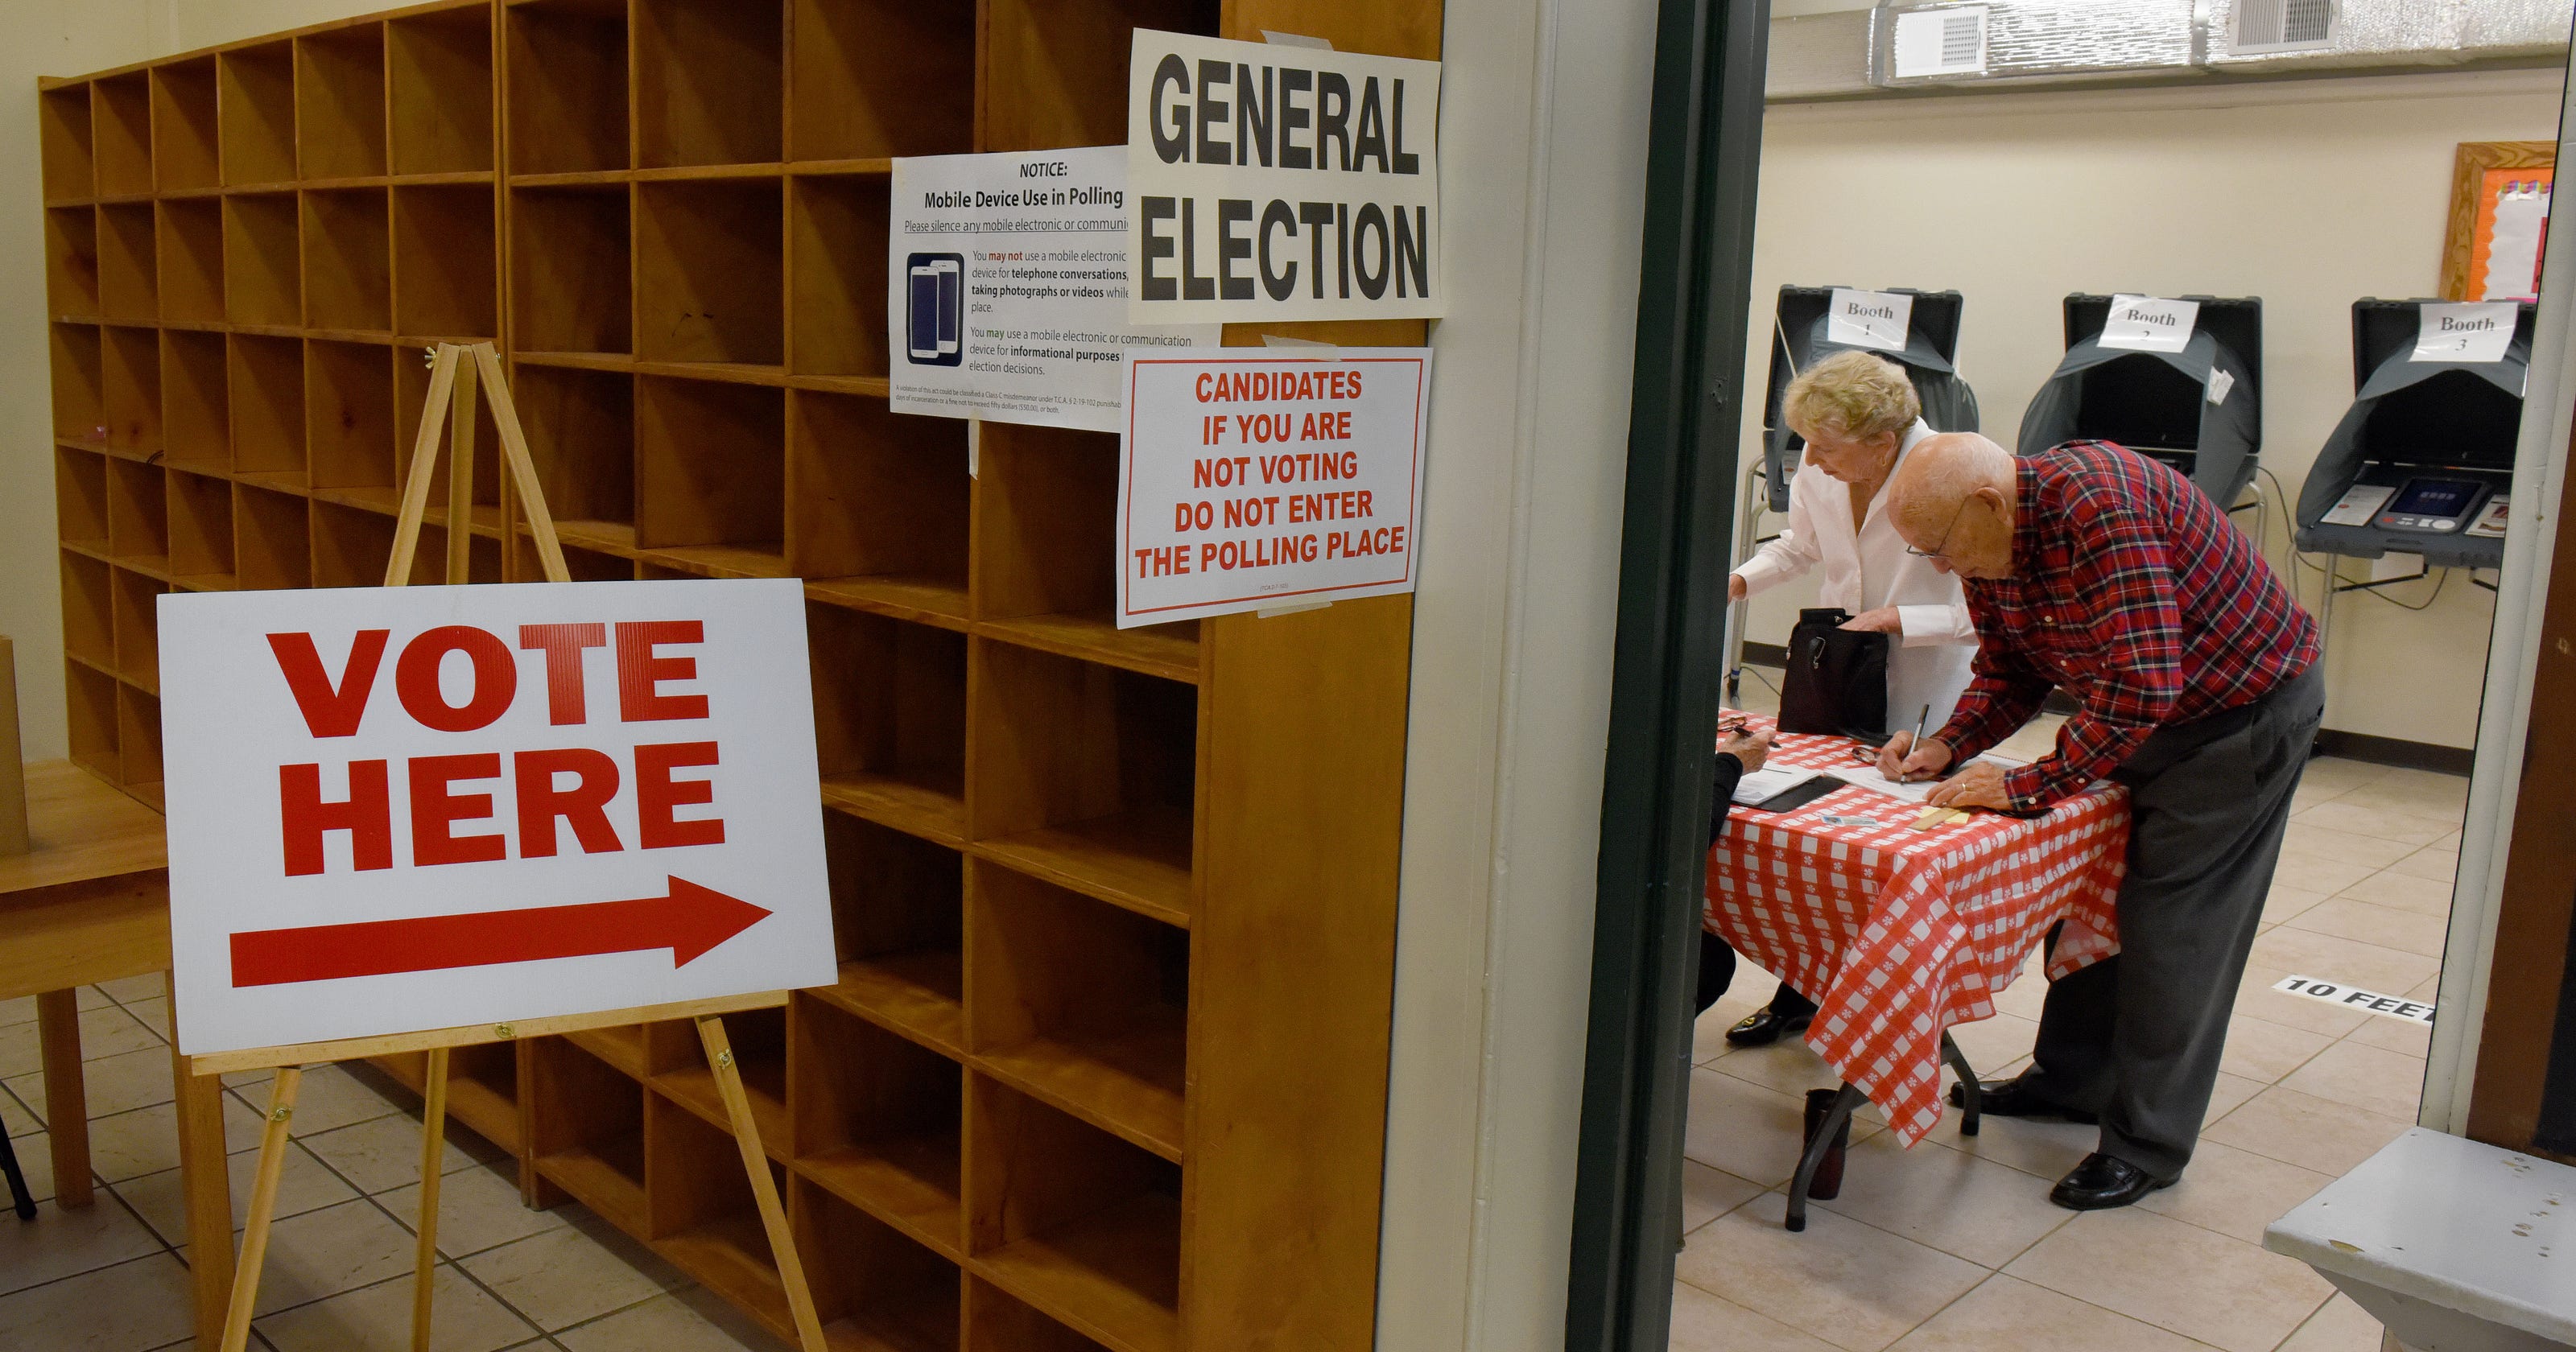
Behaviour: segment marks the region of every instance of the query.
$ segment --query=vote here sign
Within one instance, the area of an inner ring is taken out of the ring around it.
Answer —
[[[831,983],[836,973],[822,842],[801,588],[794,580],[649,582],[176,594],[159,599],[173,953],[182,1051],[192,1055],[611,1010]]]
[[[1430,358],[1429,349],[1236,348],[1179,356],[1127,356],[1128,425],[1122,448],[1118,543],[1120,627],[1309,602],[1411,591],[1415,585]]]

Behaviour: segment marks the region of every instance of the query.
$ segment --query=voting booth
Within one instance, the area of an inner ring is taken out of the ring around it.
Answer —
[[[2076,293],[2063,301],[2066,354],[2025,411],[2017,443],[2025,454],[2075,440],[2107,440],[2152,457],[2183,473],[2223,508],[2234,508],[2255,475],[2261,439],[2261,299],[2186,297],[2168,299]]]
[[[2501,563],[2514,458],[2534,325],[2531,302],[2453,304],[2438,301],[2362,299],[2352,309],[2355,401],[2328,438],[2308,477],[2297,515],[2300,550],[2369,559],[2393,552],[2421,555],[2427,567],[2495,568]]]
[[[1880,292],[1857,292],[1841,287],[1783,285],[1779,298],[1765,406],[1765,464],[1769,510],[1785,513],[1789,502],[1789,483],[1799,464],[1805,441],[1781,418],[1786,386],[1813,362],[1845,349],[1872,351],[1904,367],[1922,402],[1924,420],[1938,432],[1979,431],[1978,403],[1972,389],[1955,368],[1964,299],[1958,291],[1929,292],[1903,288]],[[1837,322],[1834,310],[1839,296],[1845,305],[1875,303],[1895,313],[1882,316],[1892,322],[1882,331]]]

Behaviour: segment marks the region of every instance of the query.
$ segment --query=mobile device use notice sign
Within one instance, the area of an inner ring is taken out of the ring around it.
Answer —
[[[1227,348],[1185,355],[1131,355],[1127,364],[1129,427],[1123,440],[1118,505],[1118,625],[1123,628],[1217,614],[1412,591],[1417,573],[1430,351],[1426,349]]]
[[[1441,66],[1437,62],[1136,30],[1133,35],[1128,95],[1131,250],[1139,265],[1128,312],[1136,322],[1259,322],[1363,318],[1434,318],[1446,313],[1436,142]]]
[[[578,1014],[829,984],[836,976],[816,774],[801,584],[785,579],[170,594],[159,599],[172,939],[181,1049],[191,1055]]]
[[[1216,324],[1133,325],[1127,317],[1131,275],[1126,219],[1126,151],[1113,146],[1046,151],[903,158],[893,161],[888,259],[888,336],[892,411],[1114,432],[1120,429],[1120,355],[1128,348],[1213,346],[1221,333]]]

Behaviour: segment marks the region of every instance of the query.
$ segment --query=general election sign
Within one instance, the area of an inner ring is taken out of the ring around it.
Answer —
[[[1445,313],[1436,149],[1440,63],[1199,37],[1140,29],[1134,31],[1129,78],[1130,255],[1136,262],[1128,316],[1137,323],[1250,322],[1370,318],[1433,318]]]
[[[831,983],[836,973],[822,845],[801,588],[794,580],[649,582],[176,594],[159,599],[173,956],[182,1052],[194,1055],[609,1010]]]
[[[1118,625],[1125,628],[1202,616],[1414,590],[1417,567],[1430,356],[1429,349],[1229,348],[1185,355],[1130,355],[1127,361],[1129,428],[1123,439],[1118,507]]]

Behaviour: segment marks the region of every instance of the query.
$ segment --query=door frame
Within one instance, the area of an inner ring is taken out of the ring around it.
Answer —
[[[1661,1352],[1668,1339],[1679,1210],[1702,893],[1740,441],[1770,6],[1767,0],[1663,0],[1659,7],[1611,704],[1602,806],[1592,976],[1565,1345],[1576,1352]]]

